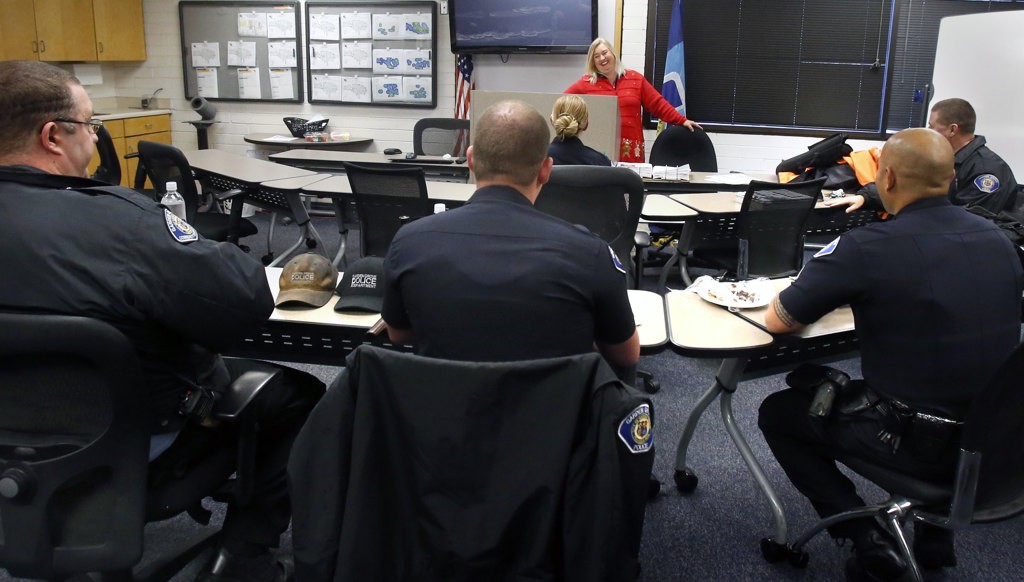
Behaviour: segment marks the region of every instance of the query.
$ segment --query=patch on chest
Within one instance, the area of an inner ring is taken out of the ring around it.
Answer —
[[[164,216],[166,225],[171,235],[178,243],[185,244],[198,240],[198,234],[195,228],[180,218],[169,210],[164,209]]]
[[[985,193],[991,193],[999,189],[1000,183],[997,177],[992,174],[983,174],[976,177],[973,182],[976,187],[981,191]]]

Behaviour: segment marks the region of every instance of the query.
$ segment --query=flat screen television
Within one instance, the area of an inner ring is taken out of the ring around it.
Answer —
[[[597,33],[598,0],[448,0],[452,53],[489,53],[494,54],[535,53],[586,54]]]

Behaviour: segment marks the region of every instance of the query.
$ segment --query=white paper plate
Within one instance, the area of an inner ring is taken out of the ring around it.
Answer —
[[[729,282],[716,282],[698,288],[696,292],[703,299],[711,303],[730,308],[744,309],[762,307],[769,304],[775,293],[773,285],[768,280],[755,280],[751,281]]]

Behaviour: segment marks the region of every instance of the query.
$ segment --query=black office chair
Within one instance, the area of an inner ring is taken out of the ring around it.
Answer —
[[[701,130],[690,131],[687,127],[678,125],[669,125],[657,137],[652,147],[650,155],[650,163],[654,165],[675,166],[690,165],[691,171],[710,172],[718,172],[717,157],[713,143],[705,132]]]
[[[166,182],[171,181],[176,182],[179,193],[185,201],[186,221],[194,227],[205,238],[218,241],[226,241],[238,244],[240,238],[257,234],[258,230],[252,222],[242,217],[240,212],[236,215],[217,212],[199,212],[200,197],[192,169],[182,151],[171,145],[143,140],[138,143],[139,169],[135,182],[136,188],[139,189],[147,176],[152,183],[158,200],[166,191]],[[242,190],[230,190],[214,197],[219,201],[234,200],[240,205]]]
[[[717,172],[718,168],[716,151],[707,133],[701,130],[691,131],[684,126],[669,125],[659,133],[652,147],[649,160],[651,164],[665,166],[681,166],[689,164],[691,171],[704,172]],[[672,241],[677,241],[681,233],[677,224],[658,224],[650,224],[651,239],[646,246],[641,242],[637,249],[637,270],[640,275],[649,263],[664,265],[670,257],[663,252],[672,250]]]
[[[846,512],[822,520],[797,539],[789,550],[772,542],[762,541],[762,552],[770,562],[787,558],[800,568],[806,565],[809,555],[802,549],[809,540],[831,525],[852,519],[874,517],[886,525],[894,537],[915,579],[922,580],[920,569],[901,527],[908,520],[956,531],[973,524],[994,523],[1024,514],[1024,422],[1024,392],[1021,388],[1021,380],[1024,376],[1024,344],[1019,345],[984,389],[975,397],[962,428],[959,460],[955,475],[947,481],[935,482],[904,474],[857,457],[841,458],[842,463],[890,493],[891,497],[885,502]]]
[[[140,365],[132,343],[111,325],[91,318],[64,315],[0,312],[0,457],[0,566],[16,577],[62,579],[80,574],[102,572],[114,580],[167,580],[213,541],[217,530],[205,530],[174,556],[159,556],[131,572],[143,553],[143,526],[147,519],[162,519],[196,507],[199,499],[188,499],[172,508],[161,502],[175,497],[173,491],[147,490],[148,455],[150,440],[147,394]],[[281,371],[270,366],[242,375],[218,403],[215,413],[219,419],[239,422],[241,433],[248,434],[256,428],[244,419],[244,406]],[[255,458],[251,440],[240,440],[239,476],[231,493],[243,499],[252,491],[249,476]]]
[[[385,168],[364,166],[345,162],[344,166],[356,203],[356,209],[360,224],[360,256],[386,256],[391,242],[400,227],[407,222],[432,213],[432,206],[429,202],[423,169],[416,167]],[[339,228],[343,238],[347,232],[342,220],[343,202],[342,197],[333,197]],[[343,258],[340,254],[334,260],[338,265]]]
[[[536,209],[575,224],[584,226],[609,244],[626,270],[632,271],[631,253],[635,243],[635,235],[644,199],[644,188],[642,180],[637,173],[626,168],[566,165],[553,167],[549,181],[542,188],[535,202]]]
[[[476,363],[424,357],[363,345],[354,350],[342,375],[313,412],[295,442],[289,465],[293,504],[293,540],[297,580],[499,580],[522,579],[579,580],[634,580],[639,574],[638,556],[648,484],[653,458],[650,400],[619,381],[597,353],[522,362]]]
[[[118,185],[121,183],[122,173],[119,157],[110,134],[105,126],[101,126],[96,133],[98,139],[96,143],[96,149],[100,159],[100,163],[96,170],[90,178],[97,180],[113,185]]]
[[[796,274],[803,265],[805,225],[820,196],[823,179],[793,184],[779,184],[753,180],[748,187],[732,232],[722,232],[719,240],[694,241],[690,252],[691,264],[702,264],[723,271],[722,276],[739,280],[760,277],[776,278]]]
[[[536,209],[574,224],[582,225],[606,242],[615,253],[631,280],[634,287],[639,288],[639,273],[635,270],[631,255],[637,241],[637,227],[644,200],[644,188],[642,180],[637,173],[626,168],[595,166],[564,165],[553,167],[549,181],[543,186],[535,202]],[[647,371],[637,370],[634,374],[643,381],[646,392],[654,393],[660,390],[660,385]],[[633,370],[622,373],[624,380],[632,381]]]
[[[417,121],[414,126],[413,141],[414,152],[418,155],[433,155],[442,156],[449,153],[452,157],[465,156],[470,141],[470,121],[466,119],[442,118],[424,118]]]

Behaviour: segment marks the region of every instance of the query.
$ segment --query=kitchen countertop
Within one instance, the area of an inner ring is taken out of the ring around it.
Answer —
[[[159,109],[153,108],[144,110],[132,108],[113,108],[109,109],[97,108],[98,113],[94,113],[94,117],[99,120],[106,121],[157,115],[171,114],[173,110],[167,109]]]

